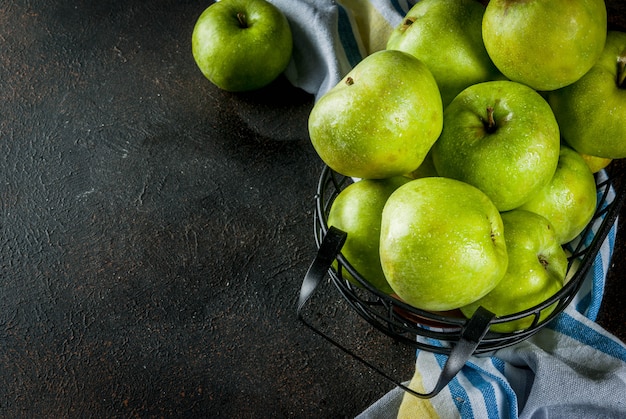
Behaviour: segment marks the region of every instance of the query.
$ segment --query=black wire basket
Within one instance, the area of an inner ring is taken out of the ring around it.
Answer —
[[[315,201],[314,233],[318,251],[304,278],[300,292],[297,310],[299,318],[317,333],[342,350],[376,371],[400,387],[418,397],[429,398],[435,395],[449,383],[472,355],[488,354],[500,349],[523,341],[536,333],[558,315],[573,301],[609,232],[614,226],[624,199],[623,168],[614,162],[606,169],[596,174],[598,198],[596,211],[591,221],[580,235],[565,247],[569,251],[567,281],[559,292],[539,305],[517,313],[499,317],[481,307],[469,319],[455,313],[435,313],[418,309],[380,291],[370,284],[340,253],[346,238],[346,233],[327,224],[327,219],[332,203],[339,193],[354,180],[343,176],[324,166],[319,180]],[[343,298],[360,316],[377,329],[396,340],[419,349],[441,354],[447,354],[448,358],[436,385],[429,393],[419,393],[405,386],[375,365],[362,358],[336,340],[318,329],[304,319],[302,309],[322,280],[327,274]],[[533,318],[532,323],[524,329],[508,333],[491,331],[489,326],[518,320],[523,318]],[[360,286],[356,286],[344,277],[345,272],[349,273]],[[551,306],[555,308],[546,316],[542,311]]]

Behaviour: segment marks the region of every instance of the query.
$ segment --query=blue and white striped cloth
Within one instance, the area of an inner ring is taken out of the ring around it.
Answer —
[[[381,397],[361,414],[359,418],[499,418],[626,418],[626,345],[594,323],[602,300],[605,277],[610,265],[616,232],[616,224],[601,249],[577,299],[548,326],[526,341],[500,351],[489,357],[472,357],[452,382],[438,396],[428,400],[417,399],[398,388]],[[366,55],[384,48],[388,35],[417,0],[269,0],[282,10],[290,21],[294,37],[293,58],[285,73],[290,82],[318,98],[340,81],[343,76]],[[447,357],[418,350],[415,370],[410,383],[417,389],[432,389]]]

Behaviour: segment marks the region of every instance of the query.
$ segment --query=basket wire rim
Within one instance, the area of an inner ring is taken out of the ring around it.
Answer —
[[[336,256],[338,267],[329,269],[329,276],[341,295],[358,314],[375,327],[391,337],[430,351],[449,354],[451,347],[446,344],[456,342],[469,319],[464,317],[453,317],[444,314],[434,313],[411,306],[405,302],[381,292],[370,284],[349,262],[340,251]],[[541,303],[519,312],[494,317],[489,324],[500,324],[533,316],[531,325],[523,329],[512,332],[495,332],[490,330],[482,339],[475,351],[476,354],[489,352],[512,345],[533,335],[561,313],[572,301],[580,289],[589,270],[593,264],[599,251],[615,221],[624,199],[624,181],[616,189],[612,176],[603,171],[607,178],[597,181],[596,189],[601,192],[598,197],[597,207],[592,219],[578,237],[569,257],[567,275],[571,269],[576,269],[575,273],[559,291]],[[333,171],[329,166],[324,165],[318,183],[315,198],[314,231],[316,244],[318,249],[329,228],[327,218],[332,203],[340,191],[356,180]],[[394,308],[401,310],[419,318],[441,325],[441,330],[431,328],[402,316]],[[361,290],[357,290],[343,275],[344,268],[359,283]],[[388,315],[380,314],[370,308],[373,306],[384,306]],[[550,313],[540,320],[540,316],[543,310],[552,305],[556,305]],[[367,293],[372,299],[362,299],[358,293]],[[595,223],[600,219],[601,223],[594,232]],[[329,187],[335,188],[328,197]],[[611,201],[607,202],[611,193]]]

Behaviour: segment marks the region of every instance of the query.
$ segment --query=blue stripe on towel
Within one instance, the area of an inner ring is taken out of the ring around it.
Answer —
[[[626,362],[626,348],[608,336],[603,334],[588,326],[583,324],[566,312],[562,312],[555,320],[553,324],[547,326],[582,343],[614,357],[622,360]]]
[[[616,235],[617,224],[614,224],[610,230],[604,243],[597,255],[591,268],[592,282],[592,288],[590,293],[582,297],[576,306],[576,310],[583,314],[590,319],[595,321],[599,312],[602,302],[607,272],[604,270],[606,264],[607,270],[610,266],[610,262],[612,258]],[[604,250],[608,247],[608,250]]]
[[[343,7],[338,5],[338,32],[341,43],[343,46],[348,61],[352,67],[356,66],[363,58],[360,53],[358,44],[355,38],[348,14]]]
[[[501,374],[501,376],[493,375],[493,378],[497,380],[500,384],[500,388],[505,394],[508,405],[509,413],[508,417],[513,419],[518,417],[518,402],[517,395],[512,388],[509,382],[502,377],[505,377],[505,362],[498,358],[492,357],[490,359],[491,363],[496,370]]]
[[[500,417],[496,395],[493,385],[484,379],[480,373],[473,369],[468,368],[465,372],[466,377],[471,384],[480,391],[484,399],[484,404],[488,415],[486,419],[500,419]]]
[[[406,1],[402,1],[402,5],[401,6],[400,1],[396,0],[391,0],[390,2],[394,9],[400,14],[404,17],[404,16],[408,11],[406,3]]]
[[[469,397],[467,392],[459,382],[457,376],[449,382],[448,386],[452,396],[452,399],[458,411],[460,412],[463,419],[474,419],[474,414]],[[441,369],[444,365],[448,357],[445,355],[439,354],[435,354],[435,358]]]

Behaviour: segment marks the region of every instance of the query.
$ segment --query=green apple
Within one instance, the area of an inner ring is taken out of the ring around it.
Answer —
[[[401,23],[392,32],[387,43],[387,49],[396,49],[410,53],[426,64],[433,74],[440,89],[444,108],[451,102],[453,98],[465,88],[475,83],[501,78],[501,75],[489,57],[483,43],[481,29],[485,7],[474,0],[422,0],[415,4],[408,12]]]
[[[544,91],[554,90],[573,83],[581,77],[595,64],[603,49],[607,30],[607,14],[604,0],[490,0],[486,8],[482,24],[482,32],[484,44],[493,62],[503,74],[511,80],[523,83],[537,90]]]
[[[626,32],[609,31],[603,53],[592,69],[579,80],[571,85],[550,93],[548,100],[561,127],[564,140],[577,151],[588,155],[610,159],[626,158],[626,69]]]
[[[440,176],[451,177],[474,185],[487,194],[501,211],[511,210],[523,204],[547,184],[554,174],[558,162],[560,146],[559,128],[551,109],[545,99],[530,87],[511,81],[491,81],[469,86],[453,100],[444,112],[444,126],[440,137],[433,147],[433,161]]]
[[[400,176],[385,179],[375,180],[365,179],[351,184],[340,192],[333,202],[328,217],[328,225],[333,226],[347,233],[346,240],[341,250],[342,254],[361,276],[377,289],[384,293],[390,294],[392,290],[386,280],[381,265],[379,253],[380,232],[383,208],[389,196],[400,186],[408,182],[409,178]],[[343,276],[356,285],[361,285],[345,270]]]
[[[441,97],[435,80],[427,66],[409,53],[392,50],[382,50],[369,55],[356,65],[340,82],[321,97],[314,105],[309,116],[308,126],[311,141],[320,158],[332,169],[343,175],[360,178],[383,178],[407,174],[416,169],[422,162],[441,132],[443,111]]]
[[[389,284],[399,298],[409,304],[422,310],[443,311],[452,310],[468,304],[483,296],[497,285],[506,271],[508,259],[500,213],[488,197],[478,189],[461,181],[440,177],[427,177],[413,180],[399,187],[388,199],[383,209],[380,242],[380,258],[384,274]]]
[[[537,214],[518,209],[502,214],[504,233],[509,259],[508,267],[503,278],[495,288],[482,298],[461,308],[461,312],[467,317],[471,317],[478,307],[482,306],[498,316],[514,314],[531,308],[547,300],[562,288],[568,265],[567,255],[555,236],[554,231],[548,220]],[[530,316],[518,320],[492,325],[490,330],[498,332],[511,332],[529,327],[534,319]],[[553,312],[554,304],[543,310],[540,315],[540,321]]]
[[[541,190],[519,208],[539,214],[548,219],[553,227],[559,244],[564,244],[572,240],[581,233],[593,217],[596,208],[597,200],[596,182],[593,174],[582,156],[571,148],[562,145],[559,160],[556,171],[551,181]]]
[[[291,58],[293,43],[291,30],[288,21],[280,9],[265,0],[222,0],[210,5],[199,17],[192,32],[192,53],[196,63],[206,78],[220,88],[229,91],[250,91],[266,86],[277,78],[285,69]]]
[[[579,153],[587,164],[590,169],[592,173],[596,173],[607,167],[611,163],[613,159],[594,156],[582,153]]]

